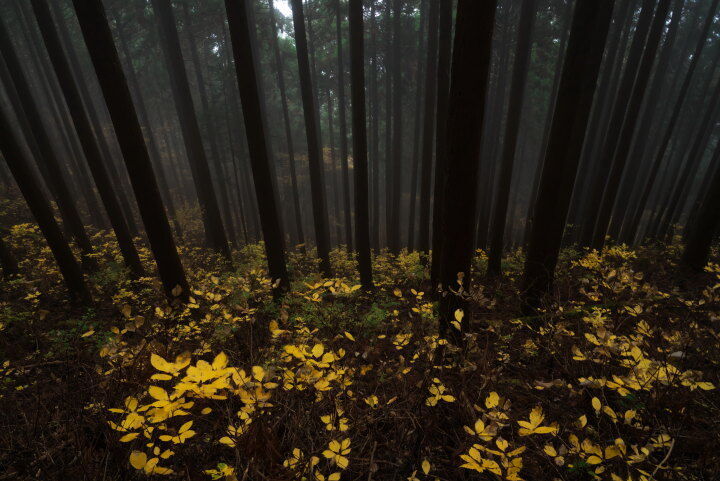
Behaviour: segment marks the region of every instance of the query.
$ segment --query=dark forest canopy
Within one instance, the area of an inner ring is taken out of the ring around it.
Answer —
[[[0,0],[0,311],[6,316],[29,300],[33,316],[73,319],[81,312],[120,310],[134,334],[154,311],[170,340],[170,321],[200,323],[192,314],[206,298],[227,319],[269,319],[272,340],[300,328],[311,307],[288,313],[296,297],[327,312],[320,328],[347,326],[328,319],[345,314],[336,297],[365,319],[380,310],[402,322],[429,321],[433,338],[422,347],[444,358],[477,349],[474,324],[497,312],[500,319],[548,320],[545,315],[589,319],[586,339],[607,354],[649,360],[650,347],[637,355],[637,337],[622,346],[595,331],[611,311],[637,317],[668,296],[679,304],[665,311],[671,325],[681,306],[716,322],[717,286],[704,289],[717,273],[720,217],[720,0]],[[465,468],[511,480],[521,479],[498,437],[497,463],[483,464],[476,447],[464,454]],[[336,350],[327,360],[310,345],[313,323],[302,326],[304,345],[285,352],[321,371],[343,357]],[[604,474],[588,467],[625,455],[617,443],[612,448],[576,448],[588,476]],[[654,424],[652,449],[669,448],[639,478],[652,480],[675,448]],[[403,440],[417,445],[395,473],[428,473],[419,440]],[[117,360],[108,374],[139,353],[120,340],[97,347]],[[163,474],[157,456],[134,449],[129,462],[149,474]],[[263,406],[246,400],[235,431],[237,438]],[[153,358],[152,366],[173,378],[188,365]],[[419,384],[442,403],[445,386],[433,376]],[[343,468],[345,446],[340,442],[324,455],[336,467]],[[235,331],[236,353],[255,350],[252,329],[247,340]],[[177,387],[174,395],[147,391],[159,404],[184,399]],[[210,475],[229,479],[242,473],[223,463]],[[699,371],[684,366],[682,386],[700,382]],[[247,383],[272,384],[259,370],[260,356]],[[9,322],[0,318],[0,352],[7,356],[3,331]],[[401,331],[392,333],[397,351],[407,344]],[[220,355],[208,370],[223,370],[228,360]],[[544,342],[543,331],[515,351]],[[543,451],[560,466],[559,456],[552,444]],[[230,373],[212,375],[226,390]],[[543,430],[533,409],[529,430]],[[222,352],[221,343],[194,353]],[[87,337],[108,328],[93,324]],[[356,341],[343,327],[335,335]],[[578,349],[574,361],[588,360]]]

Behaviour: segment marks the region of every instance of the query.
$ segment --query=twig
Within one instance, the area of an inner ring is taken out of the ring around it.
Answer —
[[[672,439],[670,447],[667,453],[663,459],[656,467],[652,473],[650,477],[651,480],[654,479],[656,473],[659,471],[663,464],[665,464],[668,460],[673,450],[675,443],[676,439]]]
[[[373,468],[372,470],[373,464],[374,454],[376,447],[377,443],[378,442],[374,441],[370,456],[370,458],[368,470],[368,476],[367,481],[371,481],[372,480]]]

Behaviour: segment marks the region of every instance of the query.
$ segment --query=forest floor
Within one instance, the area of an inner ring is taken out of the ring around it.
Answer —
[[[438,338],[435,306],[428,291],[423,257],[416,253],[377,256],[374,265],[377,290],[369,295],[358,288],[353,260],[342,250],[333,251],[334,280],[319,277],[314,259],[298,250],[289,253],[293,287],[280,303],[273,301],[264,270],[261,244],[237,250],[234,270],[226,272],[207,250],[183,245],[180,252],[194,288],[189,305],[169,308],[154,277],[130,280],[120,263],[116,246],[109,234],[94,234],[101,269],[90,277],[95,303],[84,307],[69,303],[58,273],[39,232],[30,224],[14,224],[8,241],[22,258],[22,276],[0,282],[0,479],[77,480],[166,479],[309,480],[583,480],[718,479],[720,456],[720,371],[720,266],[712,263],[705,273],[686,274],[677,266],[677,246],[652,246],[634,250],[612,245],[601,253],[567,250],[561,256],[556,301],[537,317],[520,318],[522,252],[504,259],[505,277],[494,282],[479,277],[471,307],[472,328],[459,349]],[[478,251],[476,266],[481,273],[486,257]],[[141,253],[149,270],[151,255],[144,247]]]

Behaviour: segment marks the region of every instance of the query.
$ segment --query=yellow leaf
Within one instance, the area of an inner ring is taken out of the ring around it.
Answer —
[[[95,330],[90,330],[81,335],[82,339],[83,338],[91,336],[95,333]]]
[[[425,475],[426,473],[426,476],[429,472],[431,468],[431,466],[430,462],[426,459],[424,459],[422,463],[422,469]]]
[[[593,397],[592,401],[592,405],[597,414],[598,413],[600,411],[602,406],[600,401],[597,397]]]
[[[486,408],[491,409],[497,406],[499,402],[499,395],[495,392],[494,391],[489,394],[485,401],[485,404]]]
[[[130,456],[130,464],[136,469],[143,469],[147,462],[147,456],[144,452],[138,451],[133,451]]]

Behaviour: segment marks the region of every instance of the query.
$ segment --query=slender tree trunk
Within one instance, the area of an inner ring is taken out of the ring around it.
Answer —
[[[146,106],[142,94],[136,72],[129,49],[125,31],[120,22],[116,22],[120,46],[125,59],[128,84],[131,91],[135,93],[134,97],[137,115],[146,138],[151,160],[154,160],[154,171],[157,175],[158,184],[164,199],[168,212],[173,223],[178,236],[182,239],[182,231],[177,219],[175,203],[170,190],[165,173],[165,169],[162,164],[162,158],[158,149],[157,142],[150,128],[150,124]],[[180,183],[177,181],[176,186],[180,187]]]
[[[654,61],[657,49],[660,42],[671,0],[660,0],[647,39],[628,100],[628,104],[624,106],[625,112],[618,134],[616,145],[611,153],[610,149],[603,152],[608,156],[599,157],[601,162],[606,162],[612,165],[605,183],[605,187],[599,207],[595,230],[592,241],[592,247],[601,250],[604,245],[605,237],[625,166],[627,162],[630,148],[644,94]],[[631,63],[628,68],[632,67]]]
[[[450,72],[451,63],[452,5],[452,0],[440,0],[437,80],[436,111],[435,174],[433,191],[432,224],[429,218],[421,219],[421,223],[432,229],[432,241],[433,261],[431,265],[431,280],[437,279],[440,272],[438,261],[443,258],[442,250],[444,237],[440,232],[443,224],[441,205],[443,205],[445,164],[448,160],[447,154],[448,146],[447,122],[449,106]],[[429,215],[430,211],[430,204],[422,211]],[[422,241],[427,246],[430,242],[430,238]],[[422,236],[427,236],[429,232],[425,231]],[[480,132],[478,136],[482,137]]]
[[[181,51],[180,43],[170,0],[151,0],[160,32],[160,42],[169,74],[171,87],[176,106],[192,174],[200,205],[207,240],[209,245],[231,262],[232,258],[214,188],[191,95],[186,71]]]
[[[340,0],[336,0],[335,3],[336,12],[337,66],[339,120],[340,148],[340,158],[342,174],[343,192],[343,202],[345,214],[345,234],[346,244],[348,251],[353,251],[352,220],[350,182],[348,155],[347,128],[346,117],[345,73],[342,38],[342,17]]]
[[[441,166],[444,170],[441,218],[443,227],[442,257],[440,281],[444,291],[449,291],[440,299],[440,333],[442,337],[447,331],[457,309],[466,309],[467,292],[471,284],[471,262],[474,251],[474,225],[466,220],[475,218],[478,160],[480,151],[486,93],[492,54],[492,35],[497,1],[458,0],[454,45],[452,61],[452,75],[448,99],[447,132],[447,161]],[[462,321],[463,330],[468,331],[470,316],[467,312]]]
[[[379,174],[380,170],[379,149],[379,124],[380,112],[378,90],[377,36],[377,24],[375,6],[375,2],[371,2],[370,13],[371,24],[370,29],[370,79],[369,94],[371,106],[370,151],[369,159],[372,170],[372,220],[373,224],[371,232],[372,238],[372,245],[377,255],[380,250],[380,185]]]
[[[599,0],[591,2],[578,2],[575,7],[563,70],[554,110],[553,121],[535,208],[535,213],[525,265],[523,281],[529,307],[534,309],[539,306],[542,297],[550,292],[576,175],[584,141],[597,80],[615,0]]]
[[[403,125],[402,118],[402,59],[401,55],[402,45],[402,0],[393,0],[392,9],[393,36],[392,53],[392,89],[393,93],[392,100],[392,152],[391,175],[389,179],[391,183],[390,225],[391,229],[388,236],[388,244],[391,252],[399,253],[401,247],[400,232],[400,200],[402,189],[402,130]]]
[[[520,22],[518,28],[518,37],[510,89],[510,98],[498,183],[493,216],[488,263],[488,275],[500,275],[504,236],[514,161],[516,151],[528,69],[532,44],[531,40],[536,11],[536,0],[523,0],[520,13]]]
[[[428,0],[421,0],[417,44],[417,57],[416,76],[414,83],[416,87],[415,100],[413,137],[412,168],[410,189],[409,210],[408,249],[411,251],[415,249],[416,212],[418,179],[420,168],[420,146],[421,142],[420,137],[423,115],[423,105],[422,101],[424,98],[423,83],[426,66],[422,59],[422,54],[426,51],[425,38],[425,23],[426,23]]]
[[[189,289],[184,270],[180,261],[146,146],[143,134],[108,23],[102,0],[73,0],[76,13],[114,128],[119,143],[151,249],[157,265],[160,278],[168,298],[178,297],[183,300],[188,299]]]
[[[315,233],[321,272],[327,277],[332,276],[329,254],[329,235],[328,230],[326,201],[323,178],[323,169],[320,145],[318,111],[316,105],[316,98],[313,94],[313,88],[308,57],[308,49],[302,0],[291,0],[292,9],[301,88],[301,93],[307,137],[308,153]]]
[[[67,182],[66,174],[63,170],[61,161],[53,149],[49,134],[42,120],[41,112],[30,90],[30,84],[10,39],[4,23],[0,20],[0,52],[2,56],[0,70],[9,74],[3,80],[6,90],[15,89],[18,96],[11,96],[11,100],[18,99],[20,110],[16,109],[16,113],[21,122],[23,118],[27,119],[29,131],[33,135],[27,139],[30,144],[34,143],[40,155],[37,159],[45,168],[49,174],[46,180],[50,181],[61,215],[82,253],[83,264],[92,269],[98,266],[90,255],[93,251],[91,243],[86,231]]]
[[[32,171],[30,161],[26,157],[20,143],[12,129],[11,122],[4,110],[0,108],[0,139],[0,151],[5,158],[16,182],[40,228],[58,264],[60,272],[71,295],[81,301],[89,302],[91,297],[84,280],[80,267],[54,218],[53,212],[47,199],[41,188],[38,180]]]
[[[369,290],[373,288],[371,256],[370,249],[370,229],[369,222],[367,142],[365,103],[364,40],[362,0],[349,0],[350,45],[351,92],[352,108],[352,129],[355,194],[355,231],[359,270],[361,282],[364,289]]]
[[[342,234],[340,218],[340,191],[338,177],[338,164],[337,153],[335,145],[335,141],[333,116],[334,108],[330,89],[328,89],[327,94],[328,122],[328,137],[330,156],[330,164],[332,168],[331,178],[332,182],[333,202],[335,207],[334,212],[334,217],[335,233],[338,245],[340,245],[342,240]]]
[[[103,203],[118,241],[119,248],[126,265],[134,275],[139,277],[145,274],[125,218],[115,189],[106,169],[88,117],[84,108],[77,84],[76,84],[56,30],[46,0],[32,0],[32,5],[44,42],[74,123],[84,154]]]
[[[277,27],[273,0],[269,0],[269,4],[271,29],[271,40],[273,52],[274,63],[277,75],[277,81],[280,94],[283,116],[283,124],[285,132],[289,166],[291,179],[292,195],[294,212],[296,232],[299,244],[304,245],[305,241],[300,204],[300,200],[295,161],[295,156],[288,105],[285,82],[284,65],[277,38]]]
[[[259,96],[259,78],[257,70],[257,61],[254,57],[248,13],[248,0],[226,0],[225,5],[227,13],[238,84],[242,106],[254,182],[269,270],[271,278],[277,282],[278,293],[288,288],[289,282],[285,261],[284,243],[281,219],[278,210],[277,200],[273,186],[272,171],[270,167],[271,158],[266,138],[267,127]]]

